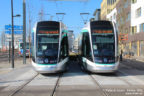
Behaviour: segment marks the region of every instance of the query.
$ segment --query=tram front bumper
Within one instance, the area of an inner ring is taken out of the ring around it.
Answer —
[[[87,69],[92,72],[101,73],[109,73],[117,71],[117,68],[114,66],[106,66],[108,67],[104,66],[94,67],[88,66]]]
[[[56,64],[54,65],[41,65],[33,64],[34,70],[38,72],[39,73],[56,73],[60,72],[65,71],[65,66],[64,65],[62,66],[57,66]]]
[[[115,64],[97,64],[93,62],[87,62],[87,70],[92,72],[99,73],[110,73],[114,72],[118,70],[119,62],[115,62]]]

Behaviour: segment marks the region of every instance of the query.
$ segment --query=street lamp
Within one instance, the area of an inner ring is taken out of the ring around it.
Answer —
[[[13,18],[16,17],[20,17],[20,15],[18,14],[14,16],[13,13],[13,0],[11,0],[11,12],[12,24],[12,59],[11,57],[12,61],[12,68],[14,68],[14,30],[13,25],[14,27],[13,20],[14,22]]]
[[[23,64],[26,64],[26,0],[23,0]]]

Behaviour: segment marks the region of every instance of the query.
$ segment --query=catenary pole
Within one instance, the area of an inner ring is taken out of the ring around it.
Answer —
[[[26,64],[26,2],[27,1],[23,0],[23,64]]]
[[[11,57],[12,61],[12,66],[10,67],[14,68],[14,34],[13,21],[13,0],[11,0],[11,12],[12,24],[12,59]]]

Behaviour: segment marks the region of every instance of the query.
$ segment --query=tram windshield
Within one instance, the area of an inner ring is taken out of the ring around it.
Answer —
[[[37,56],[57,56],[58,54],[58,44],[59,38],[58,40],[59,36],[60,35],[38,35],[37,39],[38,37],[37,51]]]
[[[115,54],[115,43],[114,34],[113,30],[112,25],[105,25],[101,23],[102,24],[98,26],[98,25],[91,24],[94,26],[91,26],[92,43],[93,49],[94,54],[95,62],[102,63],[110,63],[114,62],[115,58],[114,60]]]
[[[38,28],[37,37],[36,36],[37,40],[36,38],[37,42],[36,40],[37,48],[36,46],[37,50],[36,52],[37,59],[37,63],[51,63],[49,64],[55,63],[57,62],[58,54],[59,38],[59,28],[57,27],[40,27],[42,28]]]
[[[93,46],[94,56],[114,56],[114,39],[113,35],[92,35],[92,42]]]

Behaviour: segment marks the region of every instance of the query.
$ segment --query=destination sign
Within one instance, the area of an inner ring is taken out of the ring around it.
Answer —
[[[40,29],[39,34],[58,34],[60,32],[58,30],[54,31],[49,31],[41,30]]]
[[[112,30],[92,30],[92,33],[113,33]]]

